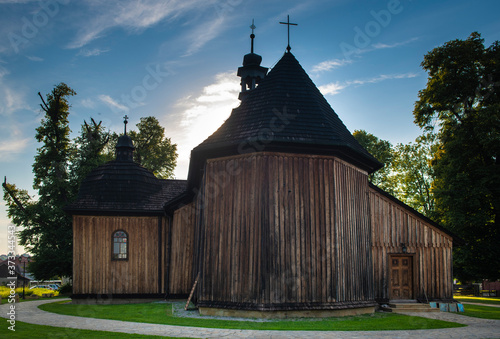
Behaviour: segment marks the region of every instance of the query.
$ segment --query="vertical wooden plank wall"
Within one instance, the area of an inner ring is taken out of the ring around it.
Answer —
[[[73,241],[74,245],[73,258],[73,294],[152,294],[165,293],[165,290],[160,273],[165,265],[164,254],[159,253],[158,238],[159,234],[158,229],[159,224],[158,217],[143,217],[85,216],[73,215]],[[129,260],[111,260],[112,250],[112,233],[117,230],[123,230],[127,232],[129,237]],[[160,226],[162,235],[166,234],[166,220],[162,217]]]
[[[193,267],[194,245],[194,231],[196,212],[195,204],[191,203],[175,211],[174,213],[172,225],[170,247],[171,245],[170,256],[170,263],[169,284],[168,295],[186,295],[190,292],[193,282]]]
[[[304,309],[331,306],[338,302],[347,307],[352,302],[373,301],[373,279],[371,265],[371,238],[366,173],[333,157],[271,153],[259,153],[248,155],[209,160],[206,165],[201,226],[202,250],[201,261],[202,276],[199,283],[198,304],[211,307],[278,309],[297,306]]]
[[[453,295],[452,274],[452,237],[422,219],[410,209],[398,204],[374,189],[370,189],[370,203],[372,222],[373,254],[375,286],[375,296],[377,300],[388,300],[390,279],[388,264],[390,254],[402,254],[402,242],[406,245],[408,254],[413,255],[414,275],[413,279],[415,299],[443,300],[452,299]]]

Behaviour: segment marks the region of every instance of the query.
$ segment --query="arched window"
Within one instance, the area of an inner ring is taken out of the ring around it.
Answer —
[[[112,258],[114,260],[127,260],[128,258],[128,235],[125,231],[120,230],[116,231],[112,234],[112,247],[113,245]]]

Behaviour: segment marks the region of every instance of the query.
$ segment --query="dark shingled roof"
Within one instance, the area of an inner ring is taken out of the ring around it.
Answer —
[[[91,172],[84,180],[81,185],[78,198],[64,209],[72,214],[111,214],[115,215],[134,214],[146,215],[151,214],[164,214],[163,205],[185,191],[187,184],[187,180],[164,180],[156,178],[153,173],[138,164],[131,161],[119,161],[115,160],[100,166]]]
[[[285,54],[254,91],[249,92],[239,106],[233,110],[231,115],[220,128],[192,151],[189,178],[190,182],[199,180],[199,171],[206,159],[211,158],[260,151],[273,151],[312,154],[324,154],[337,156],[371,173],[383,166],[362,147],[347,129],[291,52]]]

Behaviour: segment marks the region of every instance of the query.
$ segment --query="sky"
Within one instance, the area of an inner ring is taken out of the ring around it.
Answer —
[[[422,132],[413,122],[412,110],[419,91],[426,86],[427,76],[420,65],[426,53],[450,40],[465,39],[474,31],[480,32],[487,46],[500,39],[500,2],[483,0],[380,0],[369,1],[339,0],[163,0],[77,0],[0,0],[0,178],[25,189],[34,197],[32,165],[38,146],[34,136],[42,116],[38,91],[45,97],[58,83],[65,82],[78,93],[68,99],[71,105],[69,120],[73,138],[77,136],[83,123],[93,118],[114,132],[123,132],[123,115],[130,117],[128,129],[134,129],[141,117],[155,116],[178,149],[179,157],[174,177],[186,180],[191,150],[216,130],[238,105],[239,79],[236,74],[245,54],[250,52],[250,24],[255,23],[255,52],[263,57],[262,66],[272,68],[285,52],[287,44],[287,26],[278,24],[290,17],[290,21],[299,25],[290,27],[291,51],[350,131],[362,129],[394,144],[412,142]],[[0,254],[8,252],[8,227],[11,223],[7,216],[5,203],[0,201]],[[23,253],[24,249],[18,245],[15,252]]]

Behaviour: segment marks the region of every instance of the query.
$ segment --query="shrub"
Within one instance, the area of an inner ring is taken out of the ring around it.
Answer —
[[[72,292],[72,285],[71,283],[67,283],[63,285],[59,288],[59,293],[62,294],[71,294]]]

